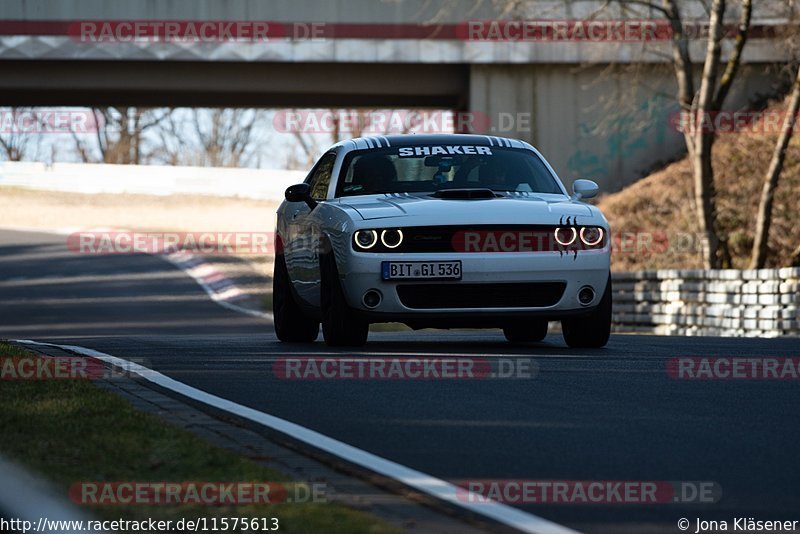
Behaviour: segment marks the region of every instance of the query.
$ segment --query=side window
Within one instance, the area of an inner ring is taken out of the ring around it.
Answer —
[[[330,153],[323,156],[315,168],[308,182],[311,190],[311,197],[316,200],[320,201],[326,198],[332,175],[332,171],[336,158],[336,153]]]

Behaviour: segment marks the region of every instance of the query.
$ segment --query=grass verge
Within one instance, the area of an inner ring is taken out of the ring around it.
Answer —
[[[46,476],[67,494],[72,485],[82,482],[115,482],[128,481],[151,482],[282,482],[293,495],[296,485],[279,473],[223,449],[214,446],[189,432],[135,409],[123,399],[84,380],[16,381],[0,380],[0,397],[4,405],[0,415],[0,453]],[[392,527],[377,517],[335,503],[303,503],[205,506],[193,505],[132,505],[90,506],[88,512],[101,519],[154,520],[178,520],[182,518],[279,518],[281,532],[322,532],[373,533],[396,532]],[[38,357],[22,348],[0,341],[0,358]]]

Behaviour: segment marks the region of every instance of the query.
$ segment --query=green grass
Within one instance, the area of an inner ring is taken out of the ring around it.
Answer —
[[[116,481],[183,482],[187,481],[246,482],[289,482],[285,476],[226,450],[214,446],[187,431],[162,421],[156,416],[137,411],[123,399],[84,380],[63,380],[59,381],[0,381],[0,397],[3,409],[0,413],[0,453],[48,477],[67,494],[68,488],[77,482]],[[270,505],[214,506],[181,505],[177,506],[137,505],[91,506],[88,511],[102,519],[173,519],[200,517],[278,517],[281,532],[341,532],[372,533],[395,532],[393,528],[378,518],[340,505],[328,503],[285,503]],[[23,349],[0,341],[0,357],[11,357],[32,355]]]
[[[411,331],[412,329],[402,323],[378,323],[370,325],[370,332],[392,332]]]

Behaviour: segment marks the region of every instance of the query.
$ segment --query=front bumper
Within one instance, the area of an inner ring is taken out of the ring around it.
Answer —
[[[609,278],[610,249],[601,249],[561,255],[557,252],[503,253],[374,254],[352,252],[339,259],[339,271],[348,305],[374,322],[391,321],[407,322],[416,320],[456,318],[484,320],[525,316],[539,316],[553,319],[590,313],[599,303]],[[448,285],[456,288],[461,285],[487,284],[487,293],[497,284],[524,284],[550,282],[565,284],[563,292],[553,305],[526,307],[486,307],[482,306],[464,307],[439,307],[435,302],[427,303],[424,308],[412,308],[404,304],[397,292],[397,286],[408,284]],[[462,263],[462,281],[384,281],[381,276],[381,262],[386,261],[446,261],[459,259]],[[370,308],[364,304],[363,297],[369,290],[377,290],[383,296],[378,306]],[[596,297],[590,302],[582,305],[578,298],[578,293],[585,285],[593,288]]]

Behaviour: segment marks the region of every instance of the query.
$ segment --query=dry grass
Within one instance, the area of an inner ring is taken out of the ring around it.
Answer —
[[[694,207],[692,173],[688,160],[682,159],[617,193],[603,196],[598,202],[612,226],[616,246],[611,267],[618,271],[663,268],[697,268],[702,266],[697,235],[696,211]],[[764,177],[778,137],[778,132],[766,132],[757,122],[750,132],[720,135],[715,145],[713,159],[718,199],[719,228],[729,241],[735,268],[744,268],[748,265],[754,236],[756,216]],[[800,245],[800,232],[797,225],[800,215],[800,140],[797,135],[791,141],[775,198],[767,265],[771,267],[789,265],[791,253]],[[770,112],[782,112],[785,108],[784,103],[769,107]],[[629,234],[639,234],[638,243]],[[652,235],[653,243],[647,244]]]

